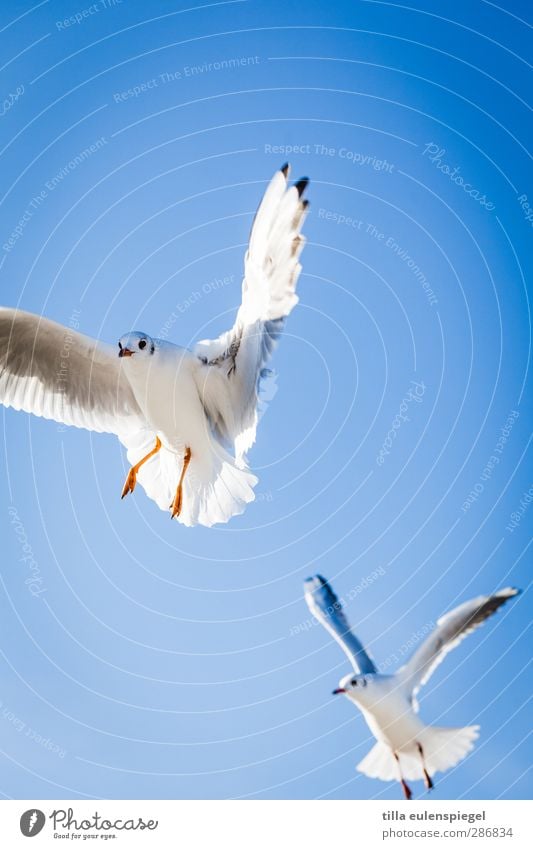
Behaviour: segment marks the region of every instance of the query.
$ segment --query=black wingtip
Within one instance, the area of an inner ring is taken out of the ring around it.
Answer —
[[[295,183],[295,187],[297,190],[299,197],[301,197],[307,186],[309,182],[309,178],[305,177],[299,180],[299,181]]]
[[[280,169],[280,170],[286,178],[288,177],[290,166],[288,162],[286,162]]]
[[[319,574],[315,574],[308,577],[304,580],[304,584],[306,588],[310,587],[312,585],[316,586],[316,582],[319,582],[320,586],[325,587],[323,586],[328,586],[327,580],[323,576]]]
[[[509,586],[501,590],[494,595],[497,597],[499,597],[505,600],[515,597],[523,592],[521,589],[513,586]]]

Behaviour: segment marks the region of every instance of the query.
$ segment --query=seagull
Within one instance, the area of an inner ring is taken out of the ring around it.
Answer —
[[[199,341],[192,351],[137,330],[124,334],[118,342],[118,350],[43,317],[14,309],[0,307],[0,401],[3,405],[80,428],[115,434],[126,448],[130,467],[121,496],[133,493],[138,482],[156,504],[185,526],[223,524],[253,501],[257,478],[247,469],[246,454],[255,441],[260,399],[273,375],[265,366],[283,327],[284,321],[298,301],[295,289],[301,268],[299,257],[305,241],[301,231],[308,203],[302,196],[309,181],[305,177],[289,187],[289,164],[277,171],[266,190],[253,222],[245,258],[241,303],[233,327],[215,340]]]
[[[381,674],[365,648],[351,630],[340,602],[325,579],[318,574],[304,581],[304,598],[311,612],[343,649],[356,673],[344,676],[333,693],[346,695],[361,711],[377,742],[356,769],[369,777],[387,781],[399,779],[406,799],[411,799],[412,793],[405,779],[423,779],[427,790],[433,789],[432,774],[452,768],[471,751],[478,736],[479,726],[450,728],[427,725],[418,716],[417,692],[425,684],[446,655],[508,600],[521,592],[514,588],[505,588],[490,596],[480,596],[458,606],[437,620],[435,628],[403,667],[391,675]]]

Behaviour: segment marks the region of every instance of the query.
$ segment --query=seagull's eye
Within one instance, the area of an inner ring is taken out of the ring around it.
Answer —
[[[358,682],[357,683],[357,679],[353,679],[351,682],[352,686],[357,686]]]
[[[146,346],[146,340],[141,340],[138,345],[139,349],[143,350]]]

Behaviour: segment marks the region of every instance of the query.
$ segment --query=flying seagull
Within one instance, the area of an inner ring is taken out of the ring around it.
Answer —
[[[122,491],[122,497],[134,491],[137,481],[160,508],[185,525],[225,523],[253,500],[257,478],[247,469],[246,453],[255,441],[260,393],[272,375],[265,366],[286,318],[298,301],[295,288],[301,268],[299,258],[304,242],[301,230],[308,202],[301,198],[308,182],[307,177],[288,187],[289,165],[284,165],[270,181],[254,220],[244,263],[242,301],[232,328],[216,339],[200,341],[191,351],[136,330],[121,336],[117,350],[45,318],[14,309],[0,308],[0,402],[6,406],[88,430],[114,433],[126,448],[131,467]]]
[[[449,728],[426,725],[418,716],[417,693],[446,655],[509,599],[520,592],[515,588],[505,588],[490,596],[480,596],[460,605],[437,620],[436,627],[403,667],[391,675],[381,674],[363,646],[352,632],[339,601],[326,580],[320,574],[306,580],[304,584],[305,599],[311,612],[341,646],[356,672],[343,677],[333,694],[345,694],[361,711],[377,742],[356,768],[365,775],[387,781],[399,779],[406,800],[413,796],[406,780],[423,779],[428,790],[433,788],[432,774],[454,767],[473,748],[480,726]]]

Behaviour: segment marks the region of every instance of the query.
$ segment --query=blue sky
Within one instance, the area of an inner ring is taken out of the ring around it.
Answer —
[[[9,410],[3,411],[0,660],[0,794],[15,798],[398,798],[398,787],[368,779],[353,769],[373,743],[363,719],[346,700],[329,695],[349,666],[322,628],[308,626],[301,581],[316,570],[330,578],[357,632],[389,669],[440,615],[458,602],[512,583],[526,590],[530,571],[531,405],[529,276],[532,193],[529,140],[529,3],[512,1],[454,4],[442,18],[433,3],[321,2],[139,3],[4,2],[0,14],[3,50],[1,302],[45,315],[112,343],[133,327],[186,345],[228,328],[239,301],[242,258],[253,211],[272,172],[289,158],[295,176],[312,177],[300,298],[274,359],[278,390],[263,416],[249,463],[260,477],[255,504],[225,527],[186,529],[173,522],[139,491],[121,503],[125,454],[115,438],[68,429]],[[480,741],[467,761],[438,779],[433,798],[526,798],[529,762],[528,596],[524,594],[450,656],[424,690],[421,711],[426,721],[445,725],[482,724]]]

